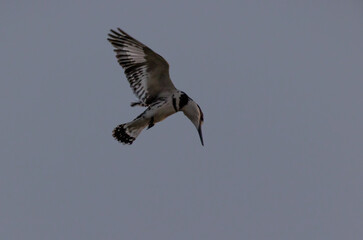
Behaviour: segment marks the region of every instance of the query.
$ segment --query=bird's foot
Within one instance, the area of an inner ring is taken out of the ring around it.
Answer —
[[[144,103],[140,101],[138,102],[131,102],[130,106],[132,107],[137,106],[145,107],[148,106]]]

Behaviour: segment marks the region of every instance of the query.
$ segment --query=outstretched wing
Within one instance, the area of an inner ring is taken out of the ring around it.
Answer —
[[[114,47],[119,64],[123,67],[126,76],[134,93],[143,103],[147,105],[161,93],[165,91],[171,91],[176,89],[170,79],[169,72],[169,66],[165,59],[146,46],[129,35],[118,27],[118,31],[116,31],[111,29],[108,40]]]

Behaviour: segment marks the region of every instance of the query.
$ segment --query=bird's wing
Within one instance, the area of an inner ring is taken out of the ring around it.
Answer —
[[[118,31],[112,30],[109,35],[108,41],[114,46],[117,60],[122,67],[133,91],[140,100],[147,105],[162,92],[167,91],[171,91],[175,89],[175,87],[172,82],[169,75],[169,65],[165,59],[143,44],[129,35],[125,32],[118,28]]]

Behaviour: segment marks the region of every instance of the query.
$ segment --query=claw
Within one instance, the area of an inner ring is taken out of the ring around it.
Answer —
[[[130,106],[132,107],[137,106],[147,107],[145,106],[148,106],[144,104],[144,103],[140,101],[138,102],[131,102]]]

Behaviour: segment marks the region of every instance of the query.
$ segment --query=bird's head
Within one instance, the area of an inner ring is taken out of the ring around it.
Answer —
[[[188,100],[186,105],[181,108],[183,109],[181,109],[183,112],[191,121],[197,129],[200,137],[201,143],[204,146],[203,138],[202,133],[202,128],[201,128],[204,121],[204,118],[203,113],[201,109],[198,104],[194,102],[191,98],[188,97]]]

